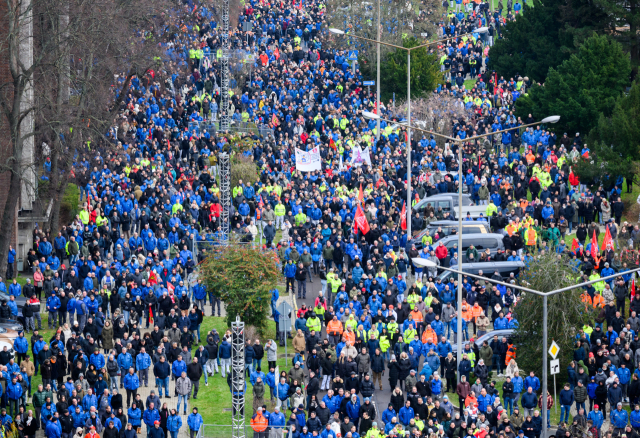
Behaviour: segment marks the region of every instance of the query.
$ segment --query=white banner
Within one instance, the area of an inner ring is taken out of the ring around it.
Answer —
[[[371,166],[370,151],[368,145],[363,151],[359,146],[355,146],[353,152],[352,157],[350,163],[354,166],[360,166],[365,163]]]
[[[316,146],[308,152],[303,151],[297,148],[295,149],[296,163],[296,169],[302,172],[309,172],[317,170],[321,170],[321,159],[318,146]]]

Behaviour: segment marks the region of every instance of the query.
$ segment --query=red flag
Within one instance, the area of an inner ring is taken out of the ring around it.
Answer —
[[[337,147],[335,142],[332,138],[329,143],[329,146],[335,151],[337,151]]]
[[[579,247],[579,242],[575,237],[572,242],[572,249],[571,247],[572,252],[575,252]]]
[[[406,208],[406,202],[404,202],[403,205],[401,213],[401,228],[404,230],[408,229],[407,228]]]
[[[635,299],[634,298],[636,293],[635,286],[635,279],[632,279],[631,288],[630,286],[631,300]]]
[[[603,240],[603,246],[605,249],[608,248],[608,245],[611,245],[611,248],[615,250],[615,243],[612,238],[609,227],[605,227],[606,230],[604,239]]]
[[[358,195],[358,200],[362,203],[364,199],[364,195],[362,187],[362,183],[360,183],[360,185]]]
[[[279,123],[278,119],[275,114],[272,114],[272,125],[273,123],[274,127],[276,127],[280,124]]]
[[[367,219],[360,206],[358,206],[357,209],[354,221],[357,227],[363,234],[367,234],[369,232],[370,228]]]
[[[590,251],[591,255],[594,260],[598,261],[598,256],[599,250],[595,230],[594,230],[591,241],[591,246]]]
[[[167,288],[170,293],[175,291],[175,287],[172,283],[168,282],[167,284]]]
[[[148,283],[150,285],[157,285],[158,283],[158,279],[156,273],[153,271],[151,271],[149,276]]]
[[[154,320],[154,316],[151,303],[150,305],[149,303],[149,323],[152,324],[153,324]]]

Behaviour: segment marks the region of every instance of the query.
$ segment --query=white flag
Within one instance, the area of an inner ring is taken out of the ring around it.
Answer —
[[[371,166],[371,161],[370,154],[368,145],[363,151],[359,146],[356,146],[353,151],[352,157],[350,162],[354,166],[360,166],[365,163]]]
[[[317,170],[321,170],[321,159],[318,146],[316,146],[308,152],[303,151],[297,148],[295,149],[296,163],[296,169],[302,172],[309,172]]]

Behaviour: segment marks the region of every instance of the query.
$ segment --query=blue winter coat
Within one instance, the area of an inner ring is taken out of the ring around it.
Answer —
[[[167,430],[170,432],[178,432],[182,425],[183,424],[180,415],[170,415],[167,419]]]
[[[140,385],[139,380],[137,374],[133,374],[127,373],[124,378],[123,380],[123,384],[125,388],[125,389],[132,390],[134,391],[138,389]]]

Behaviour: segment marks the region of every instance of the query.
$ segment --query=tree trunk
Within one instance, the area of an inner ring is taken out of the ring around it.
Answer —
[[[8,193],[0,225],[1,232],[0,233],[0,275],[4,276],[7,264],[9,247],[13,235],[16,210],[21,191],[21,180],[20,173],[21,171],[20,160],[13,160],[11,180],[8,190]],[[20,151],[19,156],[22,157],[22,151]],[[19,141],[20,147],[23,142]],[[15,153],[14,157],[19,155]]]

